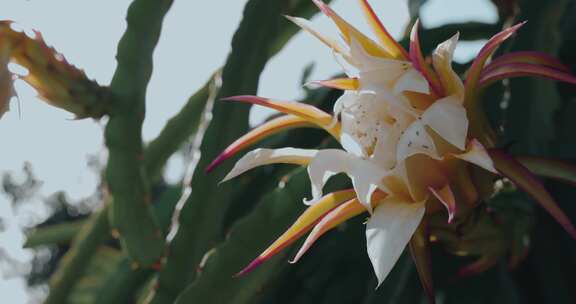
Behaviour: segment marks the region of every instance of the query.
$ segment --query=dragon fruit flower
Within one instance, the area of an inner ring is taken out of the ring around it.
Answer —
[[[390,36],[366,0],[359,2],[378,40],[374,41],[356,29],[320,0],[313,0],[319,9],[335,23],[341,33],[342,41],[333,40],[317,31],[309,21],[295,17],[287,18],[316,37],[342,59],[347,77],[315,82],[320,85],[343,90],[343,95],[335,101],[332,115],[305,103],[249,96],[228,97],[224,100],[260,105],[280,111],[287,115],[269,121],[251,131],[230,145],[207,167],[208,172],[227,159],[264,138],[292,128],[313,127],[324,129],[341,144],[342,149],[257,149],[244,155],[223,180],[229,180],[253,168],[267,164],[279,163],[306,166],[311,182],[311,197],[303,200],[309,207],[288,230],[239,274],[247,273],[304,235],[310,233],[292,262],[298,261],[320,236],[350,218],[368,212],[370,216],[366,225],[367,250],[379,283],[383,282],[408,243],[425,289],[433,300],[433,289],[430,277],[426,215],[446,209],[448,224],[458,215],[458,205],[474,206],[480,198],[469,172],[469,167],[478,168],[495,177],[503,174],[538,200],[572,236],[576,238],[576,229],[531,172],[516,159],[493,147],[495,132],[489,129],[479,103],[482,88],[505,78],[531,75],[545,77],[572,83],[576,80],[561,63],[545,54],[526,52],[508,54],[487,63],[499,45],[517,31],[523,23],[506,29],[489,40],[474,61],[464,82],[452,68],[452,59],[458,40],[458,34],[438,45],[431,57],[431,62],[426,61],[420,49],[417,21],[413,28],[408,52]],[[330,177],[343,172],[351,179],[354,188],[325,194],[323,188]]]

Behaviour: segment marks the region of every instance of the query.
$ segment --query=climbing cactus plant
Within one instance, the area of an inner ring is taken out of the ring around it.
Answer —
[[[226,61],[191,97],[154,140],[144,143],[141,132],[146,113],[146,91],[153,69],[153,53],[161,35],[163,20],[174,1],[134,0],[127,11],[127,28],[117,47],[117,68],[109,86],[97,84],[45,42],[38,30],[30,36],[11,21],[0,21],[0,114],[8,110],[16,77],[28,82],[48,104],[66,110],[80,119],[107,119],[104,134],[108,157],[103,176],[103,207],[83,219],[42,226],[30,232],[25,247],[66,246],[67,250],[49,277],[47,303],[570,303],[576,301],[572,286],[576,269],[576,204],[576,138],[574,132],[576,89],[576,4],[570,1],[494,1],[500,16],[497,24],[465,23],[422,29],[417,17],[424,1],[409,1],[412,24],[400,40],[392,38],[368,0],[357,1],[374,33],[375,40],[353,27],[357,20],[345,20],[324,0],[248,0]],[[318,38],[347,66],[345,73],[304,88],[305,98],[296,102],[256,96],[259,79],[267,63],[301,29]],[[190,140],[193,152],[181,183],[169,186],[161,176],[168,159]],[[452,64],[452,56],[458,41],[487,40],[477,56],[470,63]],[[320,12],[333,21],[340,33],[340,40],[322,35],[307,19]],[[251,103],[283,112],[250,130],[248,118]],[[7,68],[10,61],[27,68],[27,75],[15,75]],[[295,166],[255,167],[281,162]],[[254,145],[264,146],[244,154]]]

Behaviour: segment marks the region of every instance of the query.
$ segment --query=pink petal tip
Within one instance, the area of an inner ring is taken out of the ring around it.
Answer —
[[[218,166],[228,158],[228,155],[224,153],[222,153],[213,160],[205,169],[205,173],[208,174],[211,172]]]
[[[266,260],[259,257],[254,260],[247,266],[239,272],[232,277],[237,278],[243,276],[248,273],[252,271],[257,267],[261,265],[261,264]]]

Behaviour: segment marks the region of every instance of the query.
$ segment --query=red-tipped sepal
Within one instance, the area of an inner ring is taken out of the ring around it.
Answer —
[[[208,173],[210,172],[223,162],[237,154],[239,152],[272,135],[295,128],[308,127],[319,127],[303,118],[291,115],[285,115],[271,120],[253,129],[235,141],[222,152],[206,167],[205,171]]]
[[[536,51],[519,51],[505,54],[496,58],[491,62],[484,68],[483,73],[499,67],[505,65],[513,63],[524,63],[538,65],[553,68],[557,70],[565,72],[570,73],[570,69],[559,60],[556,58],[544,53]]]
[[[483,72],[479,81],[479,86],[484,87],[501,80],[511,78],[518,77],[533,76],[546,78],[567,83],[576,84],[576,77],[567,72],[560,70],[551,67],[526,63],[510,63],[508,64],[499,66],[495,68]]]
[[[431,88],[433,93],[438,97],[444,96],[444,90],[438,78],[435,73],[426,61],[422,53],[420,44],[419,31],[419,20],[417,20],[413,26],[410,36],[410,42],[409,57],[415,69],[419,71],[427,80]]]
[[[570,234],[572,238],[576,239],[576,229],[567,216],[559,207],[555,201],[535,175],[514,158],[499,150],[493,149],[488,151],[494,163],[497,170],[503,175],[508,178],[518,187],[530,195]]]
[[[514,34],[519,28],[525,24],[525,22],[522,22],[511,27],[506,29],[495,35],[488,41],[480,51],[478,55],[473,62],[468,72],[466,79],[466,94],[473,94],[477,87],[483,69],[487,61],[493,54],[500,45]]]
[[[408,59],[409,56],[405,49],[391,36],[375,13],[371,6],[367,0],[359,0],[361,6],[365,16],[367,17],[370,26],[380,42],[393,57],[399,59]]]
[[[306,209],[306,210],[287,231],[283,234],[271,245],[245,268],[239,272],[236,276],[240,276],[246,274],[272,257],[283,249],[290,245],[313,228],[316,223],[317,223],[332,210],[344,202],[349,200],[355,197],[355,193],[353,189],[349,189],[332,193],[325,196],[313,205]]]
[[[555,159],[530,156],[517,156],[516,159],[533,173],[544,178],[550,178],[576,186],[576,165],[568,162]]]
[[[357,78],[336,78],[338,79],[322,80],[316,81],[312,81],[311,84],[314,84],[319,85],[325,87],[341,90],[345,90],[354,91],[358,90],[360,87],[359,79]]]
[[[225,101],[240,102],[262,106],[276,110],[286,114],[297,116],[304,119],[325,129],[332,135],[337,138],[339,137],[340,124],[332,118],[333,116],[313,106],[304,103],[289,101],[282,101],[248,95],[243,95],[241,96],[234,96],[221,99]]]

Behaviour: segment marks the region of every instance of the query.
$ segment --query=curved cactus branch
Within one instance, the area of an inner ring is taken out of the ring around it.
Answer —
[[[36,228],[27,236],[26,241],[23,247],[26,248],[31,248],[48,245],[68,243],[77,235],[79,230],[86,224],[86,220],[77,220],[72,222],[68,222]]]
[[[115,105],[106,128],[105,136],[109,154],[106,176],[108,187],[114,199],[110,212],[111,225],[117,230],[123,247],[134,262],[146,267],[158,262],[164,250],[164,240],[158,224],[152,213],[148,183],[143,164],[143,147],[141,130],[145,112],[145,98],[146,90],[152,71],[152,55],[159,38],[163,19],[173,1],[135,0],[129,8],[127,18],[127,29],[119,44],[117,56],[118,66],[110,86]]]
[[[93,215],[89,222],[82,228],[73,241],[72,247],[61,261],[58,268],[51,278],[49,283],[50,287],[50,292],[44,304],[55,304],[66,303],[69,294],[78,279],[83,273],[92,257],[96,252],[101,243],[108,239],[110,233],[107,216],[104,209],[98,213]]]

